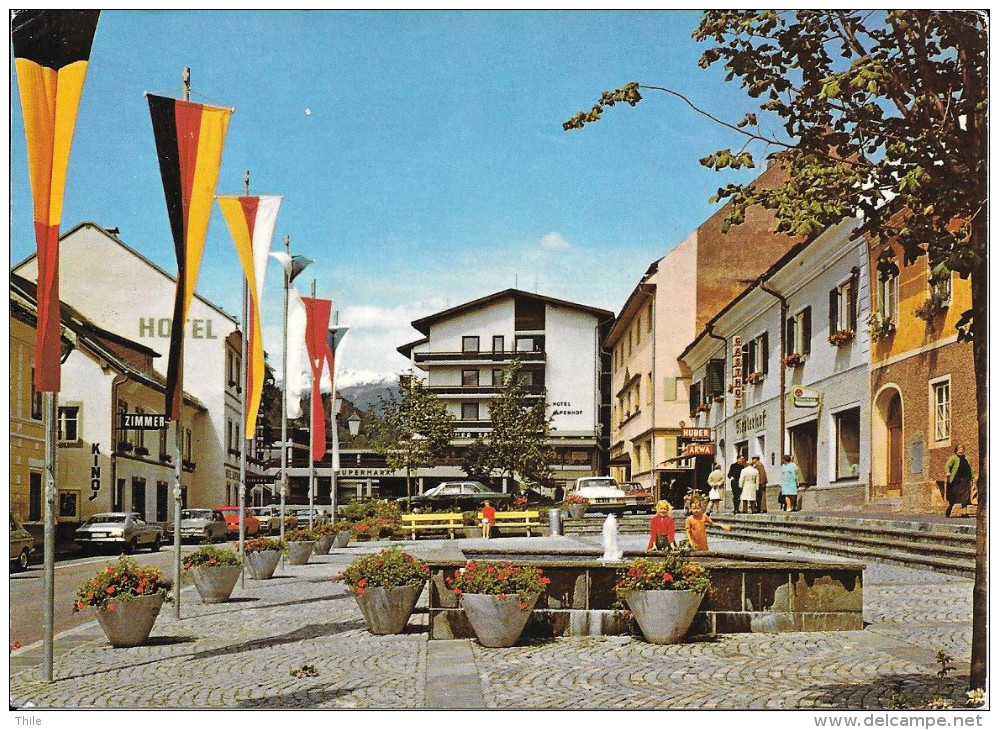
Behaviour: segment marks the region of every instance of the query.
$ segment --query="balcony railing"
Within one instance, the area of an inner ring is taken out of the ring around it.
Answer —
[[[542,351],[524,351],[506,350],[497,352],[491,351],[461,352],[434,352],[414,353],[413,358],[416,363],[438,362],[442,363],[455,362],[508,362],[517,359],[525,363],[546,362],[546,353]]]
[[[467,396],[486,395],[496,395],[504,391],[504,388],[495,386],[475,386],[453,385],[432,385],[426,389],[438,395]],[[526,384],[523,386],[527,395],[534,396],[540,396],[544,389],[543,385]]]

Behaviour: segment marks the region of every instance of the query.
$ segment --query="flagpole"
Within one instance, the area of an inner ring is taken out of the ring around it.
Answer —
[[[182,487],[182,463],[183,431],[182,425],[183,403],[184,358],[183,357],[185,329],[181,337],[179,362],[177,368],[177,383],[176,388],[180,393],[180,405],[175,416],[174,470],[175,484],[173,492],[174,500],[174,611],[175,618],[179,620],[181,616],[181,584],[182,580],[181,531]],[[185,67],[182,73],[183,95],[184,101],[190,101],[190,67]],[[178,271],[178,285],[182,273]]]
[[[283,365],[284,382],[281,415],[281,475],[280,498],[280,539],[284,541],[285,531],[285,492],[288,484],[287,445],[287,433],[288,429],[287,416],[289,382],[288,371],[288,317],[290,278],[291,272],[289,267],[283,267],[285,271],[284,304],[284,328]],[[286,235],[284,241],[286,253],[290,256],[290,237]]]
[[[315,462],[315,453],[313,435],[313,431],[315,415],[314,411],[316,407],[315,398],[316,388],[314,383],[310,389],[309,434],[309,470],[308,474],[309,494],[309,530],[313,529],[314,523],[314,494]],[[312,279],[311,294],[313,301],[316,297],[316,280]],[[313,372],[313,380],[316,376],[314,370]],[[321,406],[321,396],[319,405]]]
[[[53,682],[54,644],[54,622],[55,544],[56,522],[55,518],[57,429],[58,399],[58,392],[46,392],[45,397],[47,414],[46,421],[44,531],[44,565],[43,588],[44,597],[43,610],[43,682]]]
[[[243,331],[241,341],[241,360],[240,373],[241,393],[240,434],[239,497],[238,501],[239,513],[239,533],[238,552],[241,558],[245,558],[245,539],[246,533],[245,514],[247,457],[246,420],[246,410],[248,387],[248,366],[247,362],[248,350],[249,322],[249,297],[248,282],[244,271],[242,291],[243,298],[242,305]],[[250,173],[247,169],[244,174],[244,183],[245,195],[249,196],[250,189],[249,185]],[[245,587],[245,571],[241,571],[241,587]]]
[[[337,500],[337,469],[339,462],[338,415],[334,370],[336,361],[336,340],[334,335],[333,347],[331,347],[333,358],[330,369],[331,389],[331,426],[333,437],[331,441],[331,523],[336,524]],[[338,309],[334,313],[334,328],[338,327]]]

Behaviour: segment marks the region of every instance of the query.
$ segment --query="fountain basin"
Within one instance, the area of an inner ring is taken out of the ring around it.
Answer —
[[[693,559],[712,573],[712,591],[703,599],[689,634],[709,636],[734,633],[772,633],[863,629],[863,564],[858,562],[752,557],[730,553],[708,552]],[[626,634],[629,630],[626,620],[614,614],[616,572],[634,559],[648,554],[628,550],[620,561],[603,560],[600,551],[537,549],[465,549],[458,554],[426,557],[432,573],[429,597],[430,640],[475,637],[454,593],[447,588],[445,578],[464,565],[467,559],[515,562],[541,568],[551,581],[547,593],[541,596],[524,631],[523,637]]]

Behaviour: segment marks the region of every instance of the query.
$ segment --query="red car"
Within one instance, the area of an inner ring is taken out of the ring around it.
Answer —
[[[239,533],[239,506],[218,506],[214,508],[221,512],[225,518],[228,535],[238,537]],[[258,536],[260,529],[260,520],[246,509],[244,511],[245,533],[248,536]]]

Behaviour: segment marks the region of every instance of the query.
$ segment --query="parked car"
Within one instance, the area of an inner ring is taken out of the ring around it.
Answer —
[[[411,510],[428,510],[451,509],[462,511],[480,509],[484,500],[489,500],[495,507],[504,506],[512,502],[513,495],[495,491],[478,481],[453,481],[442,483],[419,495],[414,495],[411,499]],[[395,500],[403,510],[406,505],[406,497]]]
[[[85,553],[109,546],[131,554],[142,547],[148,547],[154,552],[158,551],[163,541],[163,532],[161,527],[146,522],[138,513],[120,512],[94,514],[76,530],[74,539]]]
[[[219,506],[214,509],[223,514],[227,527],[227,535],[239,537],[239,506]],[[259,518],[250,513],[246,508],[244,512],[245,534],[248,536],[255,536],[259,534],[261,524]]]
[[[28,566],[31,554],[34,549],[34,540],[32,536],[21,524],[13,512],[10,512],[10,560],[12,569],[25,570]]]
[[[281,517],[280,505],[275,504],[261,507],[249,508],[250,513],[260,521],[260,532],[267,534],[276,534],[280,533]],[[297,527],[298,523],[297,515],[286,504],[285,515],[285,527],[286,531]]]
[[[180,532],[182,541],[186,539],[209,542],[224,541],[227,537],[228,528],[226,518],[220,511],[206,508],[183,509],[180,515],[181,519]]]

